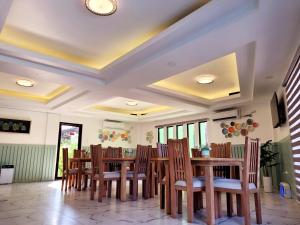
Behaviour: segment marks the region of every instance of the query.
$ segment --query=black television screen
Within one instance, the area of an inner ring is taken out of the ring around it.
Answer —
[[[276,128],[280,126],[280,120],[278,108],[278,100],[276,92],[275,92],[272,98],[270,106],[271,106],[271,111],[273,127]]]
[[[278,100],[278,110],[280,121],[280,125],[285,124],[287,119],[286,114],[285,99],[283,94],[280,98],[280,100]]]

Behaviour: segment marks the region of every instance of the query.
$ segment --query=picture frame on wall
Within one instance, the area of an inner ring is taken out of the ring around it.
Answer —
[[[28,134],[30,133],[31,121],[23,120],[10,119],[4,118],[0,118],[0,132],[18,133]]]

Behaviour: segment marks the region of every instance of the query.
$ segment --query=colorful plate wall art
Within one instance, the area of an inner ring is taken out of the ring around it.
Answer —
[[[228,123],[223,122],[219,125],[222,129],[222,133],[226,139],[227,138],[237,137],[241,135],[243,136],[247,136],[250,132],[254,132],[257,127],[259,127],[259,123],[254,121],[254,120],[250,118],[243,122],[235,122],[233,121],[227,124]]]

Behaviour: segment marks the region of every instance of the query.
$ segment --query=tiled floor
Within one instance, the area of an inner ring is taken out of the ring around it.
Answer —
[[[0,186],[0,225],[88,225],[103,224],[107,225],[144,224],[164,224],[168,225],[175,224],[187,224],[185,210],[182,216],[180,216],[176,219],[172,218],[159,209],[159,198],[144,200],[140,199],[136,201],[121,202],[113,198],[109,199],[105,198],[101,204],[96,201],[90,201],[88,191],[77,192],[72,191],[65,194],[60,191],[60,182],[45,182],[43,183],[19,184]],[[279,198],[277,194],[264,194],[262,201],[263,207],[263,224],[284,225],[300,225],[300,205],[293,200],[287,200]],[[243,219],[235,216],[231,218],[224,218],[217,220],[218,224],[230,225],[243,224]],[[194,223],[199,224],[206,224],[201,220],[205,220],[205,209],[196,213]],[[255,225],[255,214],[252,210],[252,221]]]

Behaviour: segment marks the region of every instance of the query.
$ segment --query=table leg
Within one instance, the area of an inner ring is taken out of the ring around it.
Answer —
[[[166,195],[164,196],[166,196],[165,203],[166,212],[167,214],[171,214],[171,201],[170,197],[171,199],[170,192],[170,180],[169,171],[169,167],[167,162],[165,162],[165,191]]]
[[[211,166],[205,166],[205,181],[206,195],[206,199],[207,217],[207,224],[210,225],[215,225],[215,216],[214,197],[214,193],[213,174],[213,167]]]
[[[81,185],[82,171],[82,162],[79,162],[78,165],[78,174],[77,183],[78,181],[77,186],[77,190],[80,191],[81,191]]]
[[[120,193],[121,191],[120,196],[120,200],[122,201],[126,201],[126,189],[127,173],[127,164],[126,162],[122,162],[121,165],[121,176]]]

